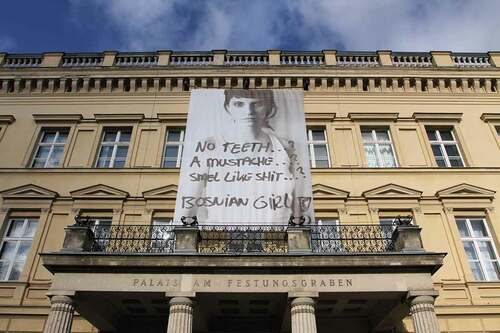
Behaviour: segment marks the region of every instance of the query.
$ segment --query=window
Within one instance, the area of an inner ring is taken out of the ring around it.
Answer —
[[[486,222],[484,218],[476,218],[462,217],[456,219],[456,221],[467,258],[474,276],[476,280],[500,280],[500,271],[499,258]]]
[[[168,168],[173,168],[180,167],[181,163],[182,156],[183,150],[183,144],[185,131],[181,128],[173,128],[167,130],[165,147],[163,159],[163,167]]]
[[[120,168],[124,167],[126,161],[131,135],[131,128],[105,128],[103,135],[99,155],[97,160],[96,167],[101,168]]]
[[[457,143],[454,136],[452,129],[441,129],[427,128],[427,134],[436,162],[439,167],[462,167],[464,166]]]
[[[389,130],[385,129],[362,129],[362,136],[364,144],[364,148],[367,161],[369,167],[395,167],[397,166]]]
[[[37,146],[31,166],[35,168],[43,168],[60,167],[64,149],[64,148],[68,135],[68,129],[43,129],[40,136],[40,139]]]
[[[330,167],[329,153],[328,148],[328,143],[326,137],[326,130],[323,128],[307,128],[307,142],[309,151],[311,166],[313,168],[326,168]]]
[[[5,234],[2,241],[0,259],[0,280],[17,280],[19,277],[24,267],[38,223],[38,219],[34,218],[23,218],[17,217],[9,220]]]

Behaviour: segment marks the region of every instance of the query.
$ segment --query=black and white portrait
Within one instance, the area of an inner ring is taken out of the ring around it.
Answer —
[[[292,215],[296,218],[304,217],[305,224],[314,221],[312,201],[310,168],[307,150],[302,91],[280,90],[199,89],[192,92],[190,102],[175,215],[175,220],[180,221],[183,216],[189,217],[196,216],[199,223],[207,224],[286,224]]]

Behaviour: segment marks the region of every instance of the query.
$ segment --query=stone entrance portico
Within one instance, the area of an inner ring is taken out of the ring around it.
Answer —
[[[197,228],[182,228],[175,240],[180,251],[155,254],[98,252],[89,250],[88,246],[97,247],[110,246],[112,240],[91,240],[92,233],[80,226],[68,228],[64,247],[60,252],[42,254],[44,266],[54,274],[50,295],[52,307],[44,332],[70,332],[74,310],[103,332],[133,332],[137,331],[178,333],[233,332],[274,332],[311,333],[332,331],[333,326],[340,331],[361,332],[386,332],[400,329],[402,319],[410,314],[416,333],[439,332],[433,303],[437,294],[433,289],[431,276],[442,264],[444,254],[426,252],[422,249],[417,227],[395,229],[391,243],[382,245],[392,251],[369,253],[312,253],[307,229],[292,229],[285,253],[268,254],[256,253],[197,253],[199,239]],[[218,237],[214,246],[219,249],[221,243]],[[256,247],[263,250],[262,242]]]

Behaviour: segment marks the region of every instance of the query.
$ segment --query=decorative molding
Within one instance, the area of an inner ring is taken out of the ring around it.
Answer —
[[[451,214],[453,213],[454,209],[453,207],[445,207],[445,211]]]
[[[123,211],[123,209],[119,208],[115,209],[113,209],[113,213],[114,215],[121,214]]]
[[[312,190],[313,198],[314,200],[331,199],[340,199],[345,200],[349,197],[349,192],[332,187],[320,184],[316,184],[312,186]]]
[[[391,183],[386,185],[385,185],[363,192],[362,196],[368,199],[391,199],[395,198],[406,199],[420,199],[422,195],[422,192],[414,189]]]
[[[145,116],[141,113],[139,114],[94,114],[95,120],[98,122],[139,122],[143,120]]]
[[[0,115],[0,124],[10,124],[14,122],[15,121],[15,117],[12,115]]]
[[[183,122],[187,121],[187,113],[158,113],[157,116],[159,121],[178,121]]]
[[[44,214],[49,212],[51,210],[48,208],[41,208],[41,213],[45,213]]]
[[[425,121],[432,122],[430,121],[452,122],[460,122],[462,118],[463,113],[446,113],[426,112],[415,112],[411,117],[417,121]]]
[[[49,199],[54,200],[58,195],[58,193],[42,187],[32,184],[28,184],[5,190],[0,193],[3,199]]]
[[[339,213],[346,214],[348,213],[348,208],[339,208],[338,211]]]
[[[493,207],[486,207],[486,210],[489,212],[494,212],[495,210],[495,208]]]
[[[305,113],[305,117],[306,121],[315,121],[328,122],[332,122],[334,119],[336,115],[336,113]]]
[[[177,195],[177,189],[178,189],[177,185],[168,185],[157,188],[156,188],[146,191],[143,192],[143,197],[146,199],[168,199],[175,200]]]
[[[476,198],[474,199],[484,198],[493,199],[496,192],[492,190],[487,189],[469,184],[465,183],[457,185],[437,191],[435,195],[441,199],[445,198],[447,199],[470,198]]]
[[[486,122],[500,122],[500,113],[483,113],[481,116],[481,120],[482,120]]]
[[[421,207],[416,207],[412,209],[413,211],[413,212],[417,213],[421,213],[422,211]]]
[[[43,122],[80,122],[83,118],[84,117],[80,114],[33,114],[34,121],[38,123]]]
[[[115,188],[103,184],[99,184],[88,187],[76,190],[70,192],[71,197],[74,199],[118,199],[122,200],[126,199],[129,195],[129,193],[119,189]]]
[[[397,120],[399,113],[348,113],[348,117],[352,120],[359,121],[393,121],[393,122]]]
[[[379,212],[379,208],[375,208],[371,207],[370,209],[369,207],[370,212],[374,213],[378,213]]]

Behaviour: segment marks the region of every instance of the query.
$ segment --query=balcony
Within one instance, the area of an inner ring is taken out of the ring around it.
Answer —
[[[164,255],[177,254],[196,254],[200,255],[213,254],[236,255],[242,254],[251,255],[272,255],[305,254],[327,255],[338,254],[348,255],[402,252],[423,252],[419,227],[407,223],[393,226],[369,225],[205,225],[105,225],[93,226],[81,219],[74,225],[66,228],[66,236],[62,252],[82,252],[100,254],[160,254]]]

